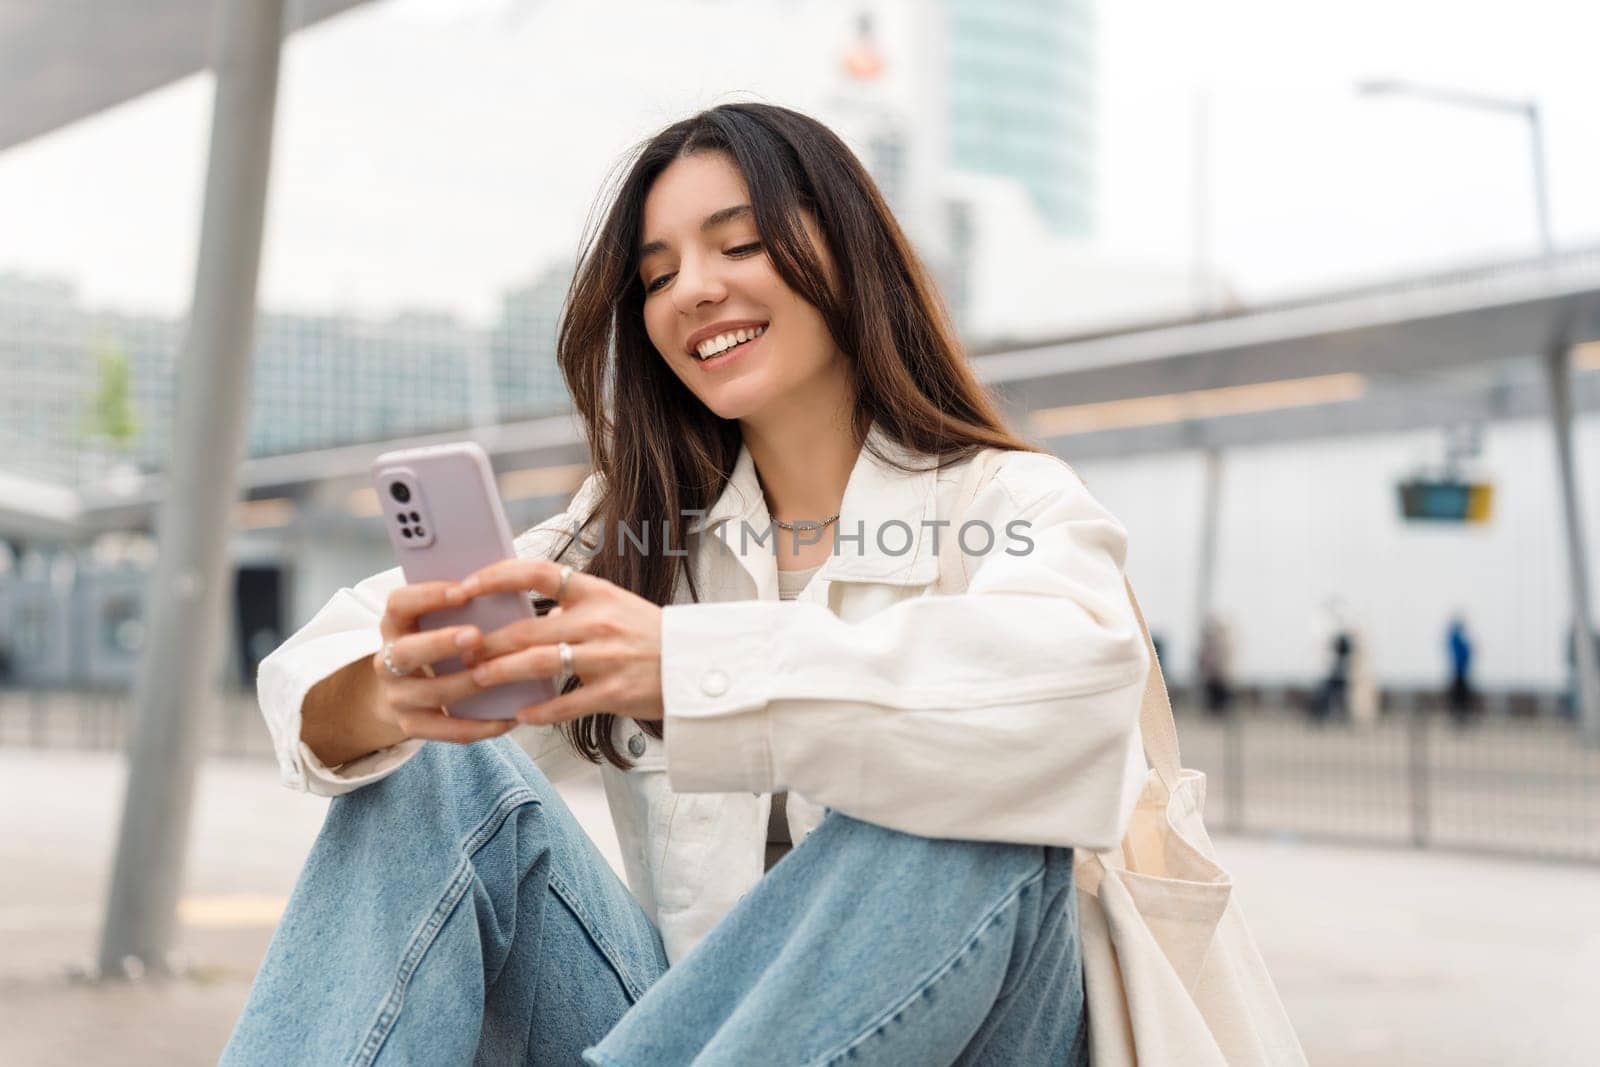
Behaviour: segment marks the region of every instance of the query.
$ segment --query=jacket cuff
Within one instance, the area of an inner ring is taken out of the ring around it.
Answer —
[[[388,776],[415,755],[425,743],[420,739],[409,739],[396,745],[378,751],[334,768],[327,767],[303,741],[298,744],[298,754],[304,770],[306,788],[313,794],[330,797],[342,795]]]
[[[257,679],[258,700],[271,728],[281,781],[291,788],[327,795],[336,795],[355,787],[339,788],[337,775],[315,758],[300,739],[302,724],[301,710],[307,693],[319,682],[354,662],[375,654],[381,642],[377,631],[366,629],[328,636],[295,649],[296,659],[291,669],[271,655],[261,663]],[[318,786],[334,786],[332,793]]]
[[[676,793],[736,792],[767,793],[775,789],[769,733],[769,715],[763,710],[712,718],[667,715],[663,733],[669,786]]]
[[[662,609],[662,690],[665,715],[664,738],[669,785],[676,792],[771,792],[774,777],[768,709],[772,637],[775,619],[771,605],[759,602],[675,605]]]

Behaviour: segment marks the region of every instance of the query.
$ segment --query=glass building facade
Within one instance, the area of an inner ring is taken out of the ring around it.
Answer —
[[[948,17],[950,162],[955,169],[1013,178],[1027,189],[1052,231],[1063,236],[1087,236],[1092,225],[1093,79],[1093,0],[943,0]]]
[[[408,312],[386,319],[265,312],[258,316],[247,448],[251,456],[292,453],[562,411],[570,403],[554,362],[556,328],[571,269],[568,264],[545,272],[530,285],[505,294],[500,318],[485,330],[437,312]],[[177,369],[184,328],[180,319],[90,310],[66,281],[0,274],[0,469],[55,484],[80,485],[99,479],[120,462],[145,470],[160,469],[168,460],[179,385]],[[107,358],[126,367],[125,405],[134,429],[127,441],[113,442],[96,433],[91,411],[105,384]]]

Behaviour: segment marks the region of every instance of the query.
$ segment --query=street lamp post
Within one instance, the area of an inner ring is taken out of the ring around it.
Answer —
[[[1357,84],[1358,91],[1365,96],[1408,96],[1448,105],[1520,117],[1529,123],[1536,215],[1541,253],[1546,258],[1555,251],[1549,218],[1542,122],[1537,100],[1494,97],[1450,88],[1425,85],[1394,79],[1372,79]]]
[[[1600,745],[1600,650],[1596,649],[1589,591],[1590,587],[1573,446],[1572,344],[1559,330],[1544,353],[1565,526],[1570,583],[1573,603],[1574,653],[1579,719],[1590,742]],[[1357,88],[1364,96],[1404,95],[1448,105],[1519,117],[1528,122],[1535,203],[1541,257],[1548,266],[1555,250],[1549,215],[1546,167],[1541,114],[1537,101],[1495,97],[1449,88],[1416,84],[1394,79],[1362,81]]]

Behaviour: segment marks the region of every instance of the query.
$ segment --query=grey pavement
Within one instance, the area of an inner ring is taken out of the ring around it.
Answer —
[[[1600,867],[1536,863],[1429,852],[1311,845],[1280,839],[1218,837],[1219,852],[1237,877],[1241,902],[1314,1065],[1478,1065],[1591,1063],[1600,1042]],[[75,977],[94,956],[124,780],[121,758],[109,752],[0,748],[0,1065],[81,1064],[180,1065],[213,1063],[244,1000],[249,981],[325,809],[325,802],[282,789],[268,760],[212,758],[203,771],[186,878],[179,949],[189,977],[166,983],[102,986]],[[598,778],[576,781],[563,792],[614,866],[619,862]]]

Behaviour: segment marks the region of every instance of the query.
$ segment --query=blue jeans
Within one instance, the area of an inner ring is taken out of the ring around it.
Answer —
[[[467,746],[430,744],[394,775],[333,802],[227,1048],[223,1064],[580,1064],[602,1065],[901,1064],[1086,1065],[1087,1032],[1070,849],[921,838],[830,813],[686,957],[669,970],[658,932],[542,774],[509,737]]]

